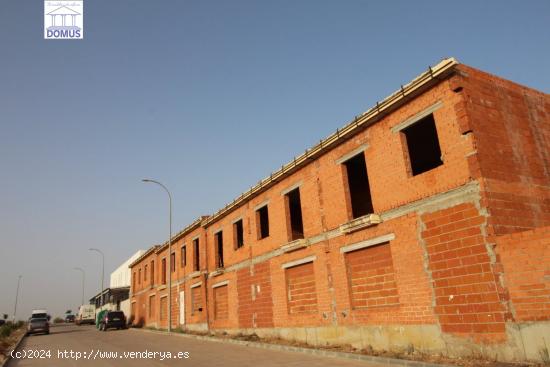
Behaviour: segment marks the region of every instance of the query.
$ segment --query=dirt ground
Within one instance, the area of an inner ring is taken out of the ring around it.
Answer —
[[[12,349],[17,342],[25,332],[25,327],[23,326],[16,330],[11,333],[9,337],[4,338],[0,338],[0,364],[4,362]]]

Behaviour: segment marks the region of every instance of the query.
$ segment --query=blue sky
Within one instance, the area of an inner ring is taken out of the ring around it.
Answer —
[[[277,168],[444,57],[452,56],[470,65],[549,93],[550,79],[550,1],[452,1],[173,1],[85,0],[84,5],[84,41],[43,40],[43,0],[0,1],[0,7],[0,313],[12,314],[18,273],[23,275],[19,314],[24,319],[32,308],[47,307],[54,315],[76,306],[80,299],[80,274],[71,269],[77,265],[87,270],[86,297],[99,290],[99,257],[87,249],[96,246],[106,252],[106,275],[136,251],[167,239],[167,201],[160,188],[139,182],[144,176],[159,179],[171,189],[174,199],[174,232],[201,215],[213,212]]]

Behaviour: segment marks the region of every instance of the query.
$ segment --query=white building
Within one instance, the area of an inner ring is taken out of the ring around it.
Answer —
[[[141,249],[135,253],[110,274],[110,283],[109,288],[104,289],[101,296],[98,294],[91,299],[90,298],[90,303],[95,304],[97,312],[104,309],[111,310],[122,310],[128,318],[130,314],[130,305],[129,294],[131,279],[131,270],[128,266],[145,252]],[[100,307],[101,302],[99,298],[103,297],[103,307]]]
[[[144,253],[144,250],[139,250],[128,259],[115,270],[111,273],[110,278],[110,288],[130,287],[131,283],[131,269],[127,266],[134,261]]]

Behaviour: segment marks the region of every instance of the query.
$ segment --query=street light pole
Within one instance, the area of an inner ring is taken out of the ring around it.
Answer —
[[[104,255],[102,251],[98,249],[94,248],[91,248],[88,250],[98,252],[100,255],[101,253],[102,261],[102,267],[101,282],[100,301],[100,308],[102,308],[104,304],[103,300],[104,282]]]
[[[149,179],[144,179],[141,181],[148,183],[154,183],[160,186],[165,190],[168,195],[169,201],[169,228],[168,251],[168,332],[171,333],[171,323],[172,317],[171,313],[172,293],[171,281],[172,265],[171,241],[172,237],[172,197],[169,191],[166,186],[159,182],[155,180]]]
[[[84,305],[84,297],[85,291],[84,293],[85,283],[85,272],[82,268],[78,267],[75,267],[74,270],[80,271],[82,274],[82,296],[81,305]]]
[[[18,278],[17,288],[15,302],[14,310],[13,321],[15,323],[17,308],[18,300],[18,296],[20,287],[20,283],[22,276],[23,275],[19,275]]]

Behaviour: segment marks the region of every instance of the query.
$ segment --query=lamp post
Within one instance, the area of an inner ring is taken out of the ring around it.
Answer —
[[[85,272],[82,268],[78,267],[75,267],[74,270],[80,271],[82,274],[82,294],[81,305],[84,305],[84,297],[85,291],[84,293],[85,285]]]
[[[100,308],[102,308],[104,304],[103,301],[104,280],[104,255],[102,251],[98,249],[94,248],[91,248],[88,250],[98,252],[100,255],[101,253],[102,261],[102,268],[101,281],[100,300]]]
[[[166,186],[159,182],[155,180],[149,179],[144,179],[141,181],[148,183],[154,183],[160,186],[165,190],[168,195],[169,203],[169,228],[168,251],[168,332],[171,333],[171,319],[172,317],[171,312],[172,294],[171,283],[172,261],[171,249],[172,227],[172,197],[169,191]]]
[[[18,281],[17,286],[16,295],[14,309],[13,321],[15,324],[17,308],[18,300],[18,296],[20,287],[20,283],[22,276],[23,275],[19,275],[18,277]]]

